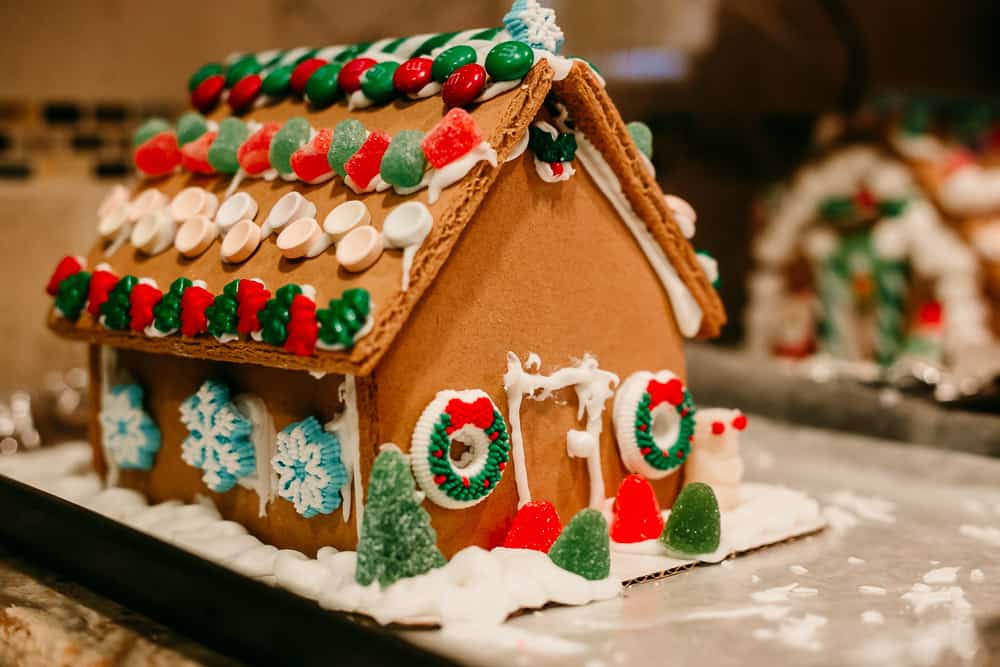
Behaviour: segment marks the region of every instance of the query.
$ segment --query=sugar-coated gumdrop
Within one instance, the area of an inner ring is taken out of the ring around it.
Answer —
[[[345,164],[363,144],[366,138],[367,132],[363,124],[355,119],[347,119],[337,124],[334,129],[328,159],[329,165],[342,177],[346,177]]]
[[[548,552],[550,559],[560,568],[579,575],[589,580],[599,580],[607,578],[610,573],[610,545],[607,522],[601,512],[590,508],[582,510],[567,524]]]
[[[130,294],[130,327],[133,331],[142,332],[148,326],[154,322],[154,308],[162,298],[162,292],[154,286],[146,283],[139,283],[132,290]]]
[[[421,181],[426,165],[426,160],[421,145],[424,136],[422,132],[414,130],[405,130],[398,133],[392,140],[382,159],[380,167],[380,173],[383,180],[392,185],[402,188],[409,188],[417,186]]]
[[[502,545],[507,548],[531,549],[547,553],[562,531],[562,525],[554,506],[549,501],[531,501],[522,506],[515,515]]]
[[[237,313],[238,320],[237,331],[239,335],[247,335],[260,329],[258,314],[265,304],[271,297],[270,291],[263,285],[255,280],[245,279],[239,282],[237,293],[238,306]]]
[[[357,57],[345,63],[338,74],[337,82],[342,91],[347,95],[361,89],[361,77],[364,72],[377,64],[376,60],[366,57]]]
[[[303,295],[297,295],[292,301],[289,311],[288,333],[285,343],[285,350],[300,356],[311,356],[314,352],[317,339],[319,326],[316,319],[316,305],[313,300]]]
[[[137,148],[144,144],[155,136],[171,129],[169,124],[165,119],[159,118],[151,118],[146,121],[137,128],[133,136],[133,148]]]
[[[660,539],[670,550],[684,554],[701,554],[714,552],[719,548],[721,536],[721,518],[719,506],[714,492],[708,484],[695,482],[686,485],[676,499]]]
[[[118,277],[113,273],[109,271],[99,269],[94,271],[91,277],[89,288],[87,311],[95,317],[99,315],[101,308],[107,299],[110,292],[118,282]]]
[[[440,168],[450,163],[469,152],[482,141],[482,136],[479,128],[472,116],[462,109],[456,108],[449,111],[434,127],[425,137],[421,145],[428,160],[433,167]]]
[[[394,73],[399,66],[397,62],[387,61],[378,64],[365,71],[360,80],[360,86],[364,95],[376,103],[385,103],[392,99],[396,92],[393,82]]]
[[[344,168],[347,174],[355,186],[361,191],[367,190],[371,184],[372,180],[379,174],[382,159],[390,144],[391,139],[385,132],[375,131],[370,133],[364,142],[354,155],[345,163]]]
[[[322,59],[313,57],[303,60],[294,67],[289,83],[289,87],[294,94],[301,95],[305,93],[307,83],[315,71],[328,63]]]
[[[227,101],[228,104],[233,111],[237,113],[244,111],[250,107],[261,91],[262,85],[262,80],[259,74],[254,73],[246,76],[238,81],[231,89]]]
[[[188,112],[181,115],[176,122],[176,128],[177,138],[179,145],[183,146],[199,138],[207,131],[207,122],[201,114],[194,112]]]
[[[383,588],[401,579],[417,576],[444,565],[446,561],[436,545],[436,536],[428,514],[415,499],[415,486],[407,459],[398,451],[387,449],[379,453],[372,467],[368,482],[368,494],[357,552],[356,581],[365,586],[377,581]]]
[[[340,95],[341,91],[337,81],[342,65],[336,61],[324,65],[315,70],[308,79],[305,90],[305,94],[310,103],[319,108],[330,106]]]
[[[134,158],[136,168],[145,175],[154,177],[164,175],[173,171],[181,163],[181,155],[176,136],[173,132],[163,132],[151,138],[136,149]]]
[[[58,264],[50,278],[46,286],[46,293],[53,297],[58,293],[59,284],[66,278],[82,270],[83,267],[79,258],[72,256],[65,256]]]
[[[624,478],[618,490],[614,503],[610,535],[613,540],[620,543],[633,543],[658,538],[663,531],[664,523],[654,491],[648,480],[637,474],[631,474]]]
[[[455,70],[443,84],[441,94],[445,105],[449,107],[456,107],[468,105],[474,102],[485,89],[487,74],[483,66],[476,63],[470,63]]]
[[[267,122],[241,144],[237,152],[237,158],[240,166],[249,175],[256,176],[271,168],[269,157],[269,149],[274,136],[282,128],[279,122]]]
[[[408,60],[400,65],[393,74],[393,84],[397,91],[403,94],[416,94],[432,81],[432,70],[433,62],[430,58],[422,57],[416,57]]]
[[[289,93],[291,77],[295,67],[292,63],[276,68],[267,74],[262,81],[261,90],[262,93],[271,97],[281,97]]]
[[[287,121],[272,139],[269,150],[269,160],[272,167],[278,170],[279,174],[288,175],[293,173],[290,164],[290,156],[308,141],[311,129],[307,120],[302,117],[293,117]]]
[[[210,174],[215,173],[215,169],[208,160],[208,153],[211,145],[217,136],[217,132],[213,131],[209,131],[204,133],[197,139],[188,143],[181,147],[181,164],[184,169],[193,173],[206,174]]]
[[[307,183],[321,182],[333,174],[327,158],[332,140],[332,129],[325,128],[318,131],[312,139],[293,153],[289,160],[292,170],[298,178]]]
[[[225,88],[225,77],[219,73],[208,77],[201,82],[192,92],[191,97],[192,106],[202,112],[208,112],[216,106]]]
[[[634,121],[627,124],[626,128],[639,151],[647,158],[651,159],[653,155],[653,137],[651,129],[644,123],[638,121]]]
[[[237,118],[230,117],[223,120],[219,125],[217,136],[209,148],[207,156],[210,163],[218,172],[228,174],[235,173],[241,167],[237,158],[237,153],[240,146],[248,137],[249,131],[245,123]]]
[[[192,285],[185,290],[181,298],[181,332],[184,336],[193,337],[206,332],[208,323],[205,311],[214,302],[214,296],[206,289],[197,285]]]

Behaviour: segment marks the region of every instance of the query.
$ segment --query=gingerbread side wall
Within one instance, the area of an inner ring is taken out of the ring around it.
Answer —
[[[666,293],[628,230],[582,167],[570,181],[547,185],[537,176],[530,155],[508,163],[442,270],[433,289],[428,292],[374,373],[380,442],[395,442],[406,452],[413,427],[424,408],[441,389],[482,389],[488,393],[509,421],[503,377],[508,349],[523,358],[531,351],[540,355],[546,375],[589,352],[596,356],[602,367],[624,378],[634,371],[668,369],[684,377],[683,343]],[[522,416],[528,475],[533,498],[553,501],[564,521],[587,505],[589,484],[585,460],[566,456],[566,432],[583,427],[576,417],[576,396],[569,388],[550,401],[523,401]],[[472,509],[450,510],[426,501],[443,552],[448,555],[471,543],[489,547],[501,539],[518,503],[512,464],[494,492]],[[601,460],[607,495],[612,497],[625,474],[613,435],[610,400],[606,406],[601,442]],[[682,475],[676,474],[653,484],[664,507],[672,504]]]

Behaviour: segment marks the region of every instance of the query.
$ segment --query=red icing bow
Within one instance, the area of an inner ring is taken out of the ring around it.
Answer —
[[[665,383],[662,383],[654,379],[648,382],[646,389],[650,396],[650,401],[649,410],[653,409],[662,403],[666,402],[672,405],[676,406],[682,403],[684,398],[683,384],[679,379],[674,378]]]
[[[472,424],[484,430],[494,422],[494,415],[492,403],[488,397],[481,397],[470,403],[457,398],[450,400],[444,410],[451,418],[451,422],[447,429],[448,434],[458,430],[467,424]]]

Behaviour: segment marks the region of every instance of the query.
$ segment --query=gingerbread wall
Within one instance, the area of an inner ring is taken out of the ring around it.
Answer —
[[[546,375],[588,352],[595,354],[601,366],[625,379],[633,371],[667,369],[684,376],[683,346],[666,293],[629,231],[578,163],[578,174],[565,183],[547,184],[538,179],[530,154],[507,165],[435,281],[374,372],[379,442],[393,442],[408,451],[412,429],[427,403],[442,389],[482,389],[491,396],[509,422],[503,379],[508,349],[523,358],[531,351],[540,355]],[[566,452],[566,431],[584,427],[576,418],[576,394],[568,388],[556,400],[523,402],[522,417],[528,474],[533,498],[553,501],[564,522],[587,504],[589,485],[585,458],[570,459]],[[426,502],[442,550],[447,556],[470,543],[488,547],[501,537],[518,504],[512,465],[492,495],[471,509],[451,510]],[[613,435],[610,399],[605,414],[600,450],[607,495],[612,497],[625,474]],[[653,484],[662,505],[671,506],[682,475],[676,474]]]

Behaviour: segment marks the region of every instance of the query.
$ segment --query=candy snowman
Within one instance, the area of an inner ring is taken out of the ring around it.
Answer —
[[[685,483],[702,482],[712,487],[722,511],[728,511],[737,508],[740,500],[740,486],[744,470],[740,452],[740,432],[746,428],[747,418],[739,410],[720,408],[698,409],[693,445],[685,469]]]

